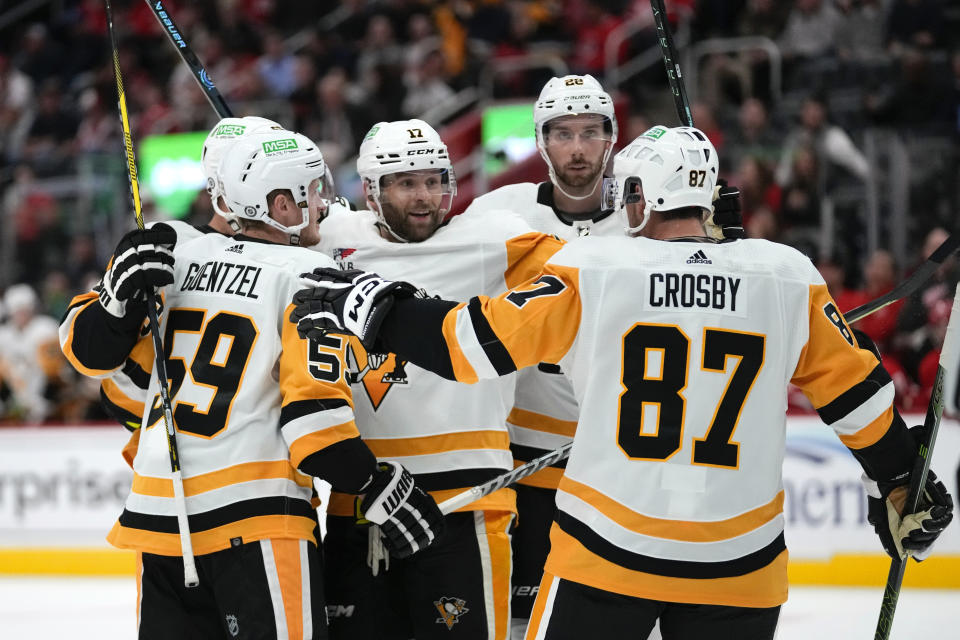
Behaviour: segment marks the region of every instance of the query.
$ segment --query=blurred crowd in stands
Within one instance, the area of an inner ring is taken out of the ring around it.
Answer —
[[[815,261],[844,312],[890,290],[930,254],[955,227],[958,198],[958,141],[960,137],[960,4],[941,0],[666,0],[671,21],[687,62],[695,124],[709,134],[720,154],[724,177],[740,188],[748,235],[797,245]],[[653,122],[677,122],[660,57],[627,75],[630,61],[650,54],[657,41],[647,0],[344,0],[338,3],[279,0],[172,0],[163,3],[236,114],[268,116],[317,140],[329,164],[345,169],[352,161],[365,131],[376,121],[418,117],[483,85],[482,99],[534,99],[552,70],[523,66],[490,79],[491,62],[547,55],[562,59],[571,73],[592,73],[626,108],[619,142],[624,145]],[[69,371],[56,346],[56,323],[72,296],[96,282],[120,233],[132,226],[103,0],[52,0],[23,11],[17,2],[0,0],[0,198],[3,216],[0,245],[0,421],[101,420],[97,388]],[[186,65],[182,64],[143,0],[113,0],[133,141],[151,134],[207,130],[217,119]],[[924,410],[960,266],[952,259],[917,293],[870,316],[857,325],[876,340],[895,379],[902,409]],[[202,223],[210,210],[201,192],[192,208]],[[474,101],[432,123],[440,127],[478,104]]]

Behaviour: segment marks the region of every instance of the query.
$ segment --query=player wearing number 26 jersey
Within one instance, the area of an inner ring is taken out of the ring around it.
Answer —
[[[810,261],[789,247],[760,240],[714,242],[704,235],[700,215],[710,206],[717,165],[715,149],[697,129],[654,127],[617,155],[614,170],[618,186],[618,208],[626,212],[630,233],[648,237],[588,237],[572,241],[551,257],[541,274],[497,298],[477,297],[466,303],[398,298],[379,329],[380,346],[447,377],[470,383],[543,362],[558,363],[571,379],[581,409],[572,452],[557,491],[557,512],[551,532],[551,549],[526,638],[582,638],[600,623],[607,637],[645,637],[658,616],[664,638],[740,637],[773,638],[780,605],[787,599],[787,554],[784,532],[782,469],[787,385],[797,384],[874,481],[899,482],[908,475],[917,448],[893,405],[894,385],[875,355],[859,347]]]

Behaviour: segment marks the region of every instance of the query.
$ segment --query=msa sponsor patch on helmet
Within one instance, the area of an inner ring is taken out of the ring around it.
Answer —
[[[663,127],[653,127],[641,135],[644,137],[648,137],[657,140],[659,139],[666,133],[667,129]]]
[[[368,140],[373,138],[376,135],[380,128],[379,126],[373,126],[368,132],[364,138],[364,140]]]
[[[218,126],[214,132],[214,136],[238,137],[243,135],[246,129],[246,125],[223,124]]]
[[[267,155],[272,154],[289,151],[296,150],[299,148],[296,140],[292,138],[285,139],[273,140],[261,143],[263,150]]]

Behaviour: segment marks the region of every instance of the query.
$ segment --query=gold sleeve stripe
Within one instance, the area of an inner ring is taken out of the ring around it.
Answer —
[[[624,528],[643,535],[684,542],[715,542],[730,539],[751,532],[781,514],[783,510],[784,492],[780,492],[768,503],[752,510],[725,520],[713,521],[687,521],[656,518],[637,513],[590,487],[564,476],[559,483],[558,490],[563,491],[587,503]]]
[[[296,468],[308,456],[336,443],[355,437],[359,437],[359,433],[353,420],[318,431],[313,432],[298,438],[291,444],[290,449],[291,464]]]
[[[544,571],[539,590],[532,609],[528,625],[528,629],[533,637],[543,637],[540,628],[547,605],[549,600],[552,609],[553,604],[550,597],[553,593],[556,582],[556,577],[548,572]]]
[[[83,298],[88,296],[91,298],[82,304],[79,308],[70,310],[69,325],[69,330],[65,340],[61,341],[61,347],[65,356],[73,367],[81,374],[91,377],[101,378],[111,373],[116,369],[110,369],[104,370],[88,368],[81,363],[73,352],[74,328],[77,314],[91,304],[96,303],[98,299],[94,292],[89,292],[74,298],[72,305],[77,303]]]
[[[456,512],[481,511],[499,511],[517,513],[516,502],[516,492],[509,488],[503,488],[457,510]],[[336,516],[354,517],[354,501],[356,495],[332,491],[327,506],[327,513]],[[442,490],[428,492],[436,502],[440,503],[470,488],[468,487],[458,489]]]
[[[540,233],[527,233],[508,240],[506,244],[508,267],[504,274],[506,286],[511,289],[534,277],[542,271],[545,264],[563,245],[563,241],[551,235]]]
[[[232,538],[241,537],[245,542],[266,539],[300,539],[315,541],[313,533],[316,523],[313,519],[300,516],[267,515],[252,517],[208,530],[191,533],[194,553],[199,556],[230,548]],[[136,550],[159,555],[180,556],[182,552],[178,533],[160,533],[143,529],[134,529],[123,526],[116,522],[106,539],[116,547]]]
[[[476,431],[463,431],[429,436],[402,438],[363,438],[373,454],[379,458],[391,458],[420,455],[426,455],[465,450],[482,450],[486,449],[509,450],[509,437],[506,431],[498,430],[478,430]]]
[[[809,331],[808,340],[802,351],[791,382],[797,385],[809,399],[816,410],[825,407],[849,389],[868,378],[878,363],[872,352],[854,347],[844,336],[840,328],[828,319],[824,307],[832,302],[825,285],[809,285]]]
[[[651,574],[622,567],[588,550],[576,539],[563,531],[554,522],[550,534],[550,551],[544,570],[561,578],[597,588],[638,598],[728,606],[763,608],[781,605],[787,600],[787,551],[783,551],[769,564],[759,569],[740,576],[721,578],[675,578]]]
[[[131,434],[129,439],[121,451],[121,455],[131,469],[133,468],[133,461],[136,456],[138,450],[141,431],[140,428],[136,428]],[[172,483],[171,485],[171,496],[172,494]]]
[[[466,303],[462,303],[447,313],[443,321],[442,330],[443,336],[449,349],[451,362],[454,374],[458,381],[466,383],[474,383],[479,380],[477,374],[464,355],[457,340],[457,331],[458,321],[461,313],[466,313]]]
[[[572,437],[576,434],[577,421],[567,421],[558,419],[531,411],[520,409],[515,407],[511,411],[507,419],[508,422],[514,425],[547,433]]]
[[[101,383],[102,390],[109,400],[123,409],[134,415],[143,416],[145,412],[145,404],[143,400],[136,400],[131,398],[121,390],[115,381],[111,378],[104,378]]]
[[[883,437],[887,432],[893,421],[893,404],[886,411],[866,426],[855,433],[850,435],[839,435],[841,442],[850,449],[861,449],[873,445]]]
[[[286,460],[245,463],[208,473],[183,479],[185,496],[192,496],[239,483],[257,480],[282,478],[287,479],[303,487],[312,487],[312,479],[308,476],[300,473]],[[174,498],[172,481],[168,478],[151,477],[134,474],[132,493],[157,497]]]

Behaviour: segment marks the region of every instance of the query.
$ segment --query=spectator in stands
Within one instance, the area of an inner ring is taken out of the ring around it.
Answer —
[[[794,236],[801,235],[809,237],[819,228],[821,202],[823,194],[820,185],[819,172],[819,162],[815,151],[809,144],[793,147],[793,155],[790,159],[788,179],[785,183],[777,182],[782,185],[782,196],[779,209],[781,221],[785,229],[790,230]],[[792,244],[792,239],[784,238],[784,241]]]
[[[39,314],[37,308],[38,301],[34,289],[26,284],[15,284],[4,293],[4,304],[10,319],[0,327],[0,377],[11,395],[4,405],[5,418],[20,418],[30,422],[40,422],[56,413],[58,406],[58,391],[62,391],[66,362],[59,350],[58,322],[51,317]]]
[[[295,88],[295,61],[293,56],[288,50],[283,38],[277,31],[269,30],[263,38],[263,47],[264,51],[256,63],[256,67],[263,85],[267,90],[269,94],[275,97],[288,97]]]
[[[27,133],[22,152],[23,160],[27,162],[41,175],[48,175],[64,172],[69,169],[74,148],[75,138],[79,120],[76,113],[66,105],[62,88],[58,82],[52,80],[43,86],[40,92],[36,111]]]
[[[741,208],[745,225],[750,226],[754,215],[764,211],[768,212],[774,216],[774,221],[776,225],[776,214],[779,208],[782,196],[781,189],[773,179],[772,171],[768,165],[755,156],[745,156],[737,168],[736,177],[730,181],[739,187],[741,195]]]
[[[887,18],[887,40],[891,53],[898,56],[908,49],[933,49],[942,45],[942,29],[944,22],[943,8],[940,0],[894,0]]]
[[[780,155],[783,136],[777,134],[771,126],[766,105],[760,99],[750,97],[743,101],[738,110],[737,128],[726,144],[726,152],[722,157],[727,159],[724,167],[739,167],[746,158],[751,157],[771,167],[776,165]]]
[[[893,256],[889,251],[878,249],[870,256],[864,266],[864,285],[861,291],[866,301],[878,298],[893,289],[897,281],[897,270]],[[897,318],[904,303],[902,299],[876,311],[857,323],[856,327],[868,334],[883,353],[891,352],[894,335],[897,328]]]
[[[900,58],[900,76],[894,84],[886,83],[865,97],[865,111],[877,123],[920,132],[937,132],[957,114],[949,114],[948,86],[931,67],[928,52],[910,49],[903,52]]]
[[[610,5],[617,5],[617,9],[622,9],[620,2],[606,2],[602,0],[584,0],[584,15],[582,20],[571,26],[575,31],[572,57],[570,61],[572,70],[575,74],[591,74],[601,78],[605,71],[605,45],[610,35],[622,22],[619,11],[613,10]],[[626,42],[617,55],[618,62],[622,62],[626,52]]]
[[[364,135],[369,127],[369,120],[362,105],[351,104],[347,103],[348,83],[346,74],[342,68],[334,68],[327,72],[317,83],[317,105],[309,127],[302,132],[310,138],[318,141],[318,145],[328,165],[336,168],[344,160],[355,154]]]
[[[841,22],[840,15],[830,0],[796,0],[787,20],[784,30],[780,36],[778,43],[785,60],[792,61],[812,60],[831,53],[836,43],[836,33]]]
[[[792,3],[770,0],[747,0],[746,6],[741,12],[736,29],[736,35],[747,37],[761,36],[775,41],[783,31]],[[767,102],[774,99],[769,90],[770,78],[770,60],[764,51],[757,49],[746,53],[745,60],[751,71],[753,95]]]
[[[816,267],[823,278],[827,287],[839,310],[844,313],[863,304],[868,301],[863,292],[857,291],[848,286],[851,279],[845,264],[839,256],[833,255],[823,255],[816,262]]]
[[[64,52],[60,44],[49,37],[48,28],[42,24],[36,23],[29,26],[24,32],[20,48],[14,59],[14,65],[31,78],[35,85],[39,86],[50,80],[57,79],[62,69]]]
[[[406,96],[401,107],[407,118],[420,118],[428,109],[444,103],[455,95],[454,90],[447,84],[443,75],[444,65],[442,52],[438,46],[436,42],[424,47],[413,47],[408,54],[407,70],[404,77]]]
[[[19,146],[26,132],[26,126],[28,122],[28,114],[33,102],[33,81],[25,74],[11,64],[10,59],[6,55],[0,54],[0,159],[5,158],[9,160],[16,156],[19,151]]]
[[[838,0],[837,4],[842,16],[836,32],[837,42],[837,54],[843,61],[858,65],[867,65],[886,64],[889,59],[885,49],[886,29],[886,14],[881,0]]]
[[[366,34],[359,48],[359,55],[357,59],[356,72],[359,77],[363,76],[370,70],[378,65],[387,64],[395,66],[398,70],[402,68],[404,53],[403,47],[396,41],[393,24],[387,16],[382,14],[374,14],[367,24]]]
[[[828,122],[825,98],[813,93],[805,99],[801,108],[799,125],[788,134],[776,173],[777,182],[784,187],[796,181],[793,174],[798,148],[805,147],[813,151],[817,166],[817,186],[821,189],[826,186],[826,172],[834,165],[840,166],[861,180],[866,180],[870,173],[869,165],[865,157],[856,147],[845,131],[839,127]]]

